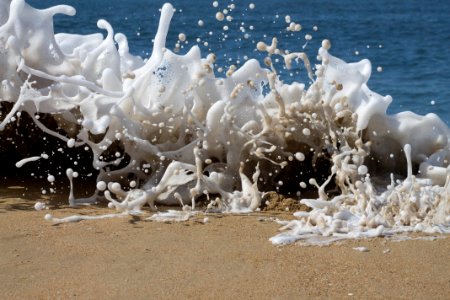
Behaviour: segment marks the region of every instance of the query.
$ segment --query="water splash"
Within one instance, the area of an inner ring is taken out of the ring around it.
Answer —
[[[251,58],[240,68],[230,67],[225,77],[215,77],[213,53],[202,59],[199,47],[193,46],[186,55],[178,55],[167,49],[165,43],[173,11],[170,3],[163,6],[151,56],[146,61],[130,54],[126,37],[114,31],[107,21],[100,19],[96,25],[107,33],[105,38],[101,35],[53,34],[53,18],[55,14],[75,15],[75,10],[67,5],[38,11],[21,0],[0,2],[7,13],[0,14],[0,100],[14,104],[0,124],[0,130],[21,112],[27,113],[42,131],[67,143],[68,147],[90,149],[93,155],[92,166],[99,171],[96,192],[86,199],[74,199],[72,179],[77,173],[75,165],[66,172],[71,184],[69,204],[73,206],[105,198],[121,215],[139,213],[145,204],[157,211],[156,203],[189,205],[193,212],[200,197],[208,200],[207,211],[249,212],[259,209],[264,192],[275,191],[297,195],[312,211],[296,213],[297,221],[282,222],[284,232],[271,239],[274,244],[289,243],[300,239],[313,244],[319,236],[327,241],[384,235],[413,231],[449,233],[450,207],[448,195],[449,129],[435,114],[421,116],[408,112],[387,116],[386,111],[393,98],[380,96],[366,86],[373,69],[368,60],[348,64],[330,54],[331,42],[325,39],[318,53],[319,65],[313,66],[304,52],[289,52],[279,49],[275,37],[270,45],[263,42],[257,43],[257,49],[267,54],[264,67]],[[274,56],[281,56],[288,69],[296,59],[302,61],[312,82],[309,87],[300,82],[282,83],[272,62]],[[39,114],[53,115],[62,131],[50,129],[38,119]],[[56,219],[50,216],[46,219],[63,222],[81,218]],[[307,198],[313,189],[317,193],[312,200]],[[392,182],[385,187],[383,180],[390,177]],[[24,163],[41,157],[37,156],[20,161]],[[294,31],[302,28],[293,24]]]

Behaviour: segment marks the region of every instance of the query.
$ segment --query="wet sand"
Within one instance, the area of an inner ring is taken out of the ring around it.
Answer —
[[[208,224],[201,223],[202,216],[184,223],[156,223],[130,217],[54,225],[44,220],[45,211],[33,210],[34,201],[16,198],[5,198],[0,196],[0,293],[3,299],[64,299],[68,298],[91,299],[169,299],[182,298],[205,299],[284,299],[343,298],[448,299],[450,292],[450,238],[444,238],[431,241],[418,240],[395,242],[380,238],[371,240],[347,241],[325,247],[307,247],[296,245],[276,247],[267,240],[277,232],[279,225],[270,221],[261,221],[262,217],[276,216],[287,219],[291,214],[270,212],[241,216],[210,215]],[[51,212],[58,218],[74,214],[90,214],[111,213],[107,208],[82,208],[76,209],[61,207]],[[352,248],[365,245],[370,251],[362,253]]]

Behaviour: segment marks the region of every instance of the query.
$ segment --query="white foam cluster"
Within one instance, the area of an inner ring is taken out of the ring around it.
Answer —
[[[430,185],[429,181],[412,176],[399,184],[391,183],[384,192],[378,193],[368,177],[351,186],[351,191],[335,197],[330,201],[324,201],[320,199],[304,199],[300,201],[311,208],[311,212],[297,212],[293,215],[298,219],[291,221],[279,221],[284,226],[279,230],[284,231],[270,239],[273,244],[287,244],[297,241],[303,244],[312,245],[324,245],[344,239],[350,239],[369,238],[381,236],[391,236],[398,233],[423,232],[432,234],[441,233],[450,233],[450,221],[449,180],[444,187],[436,185]]]
[[[318,199],[302,199],[312,211],[296,213],[298,220],[283,224],[287,231],[272,239],[275,244],[321,236],[338,238],[373,236],[411,230],[441,232],[448,232],[449,214],[448,186],[449,144],[450,129],[435,115],[419,116],[410,112],[387,116],[386,111],[392,100],[390,96],[380,96],[366,86],[372,71],[369,60],[349,64],[329,54],[331,43],[325,39],[319,52],[320,65],[313,66],[304,52],[285,52],[279,49],[275,37],[270,45],[260,42],[256,49],[267,53],[264,67],[251,58],[241,68],[231,67],[224,78],[216,77],[214,71],[214,54],[202,59],[199,47],[193,46],[186,55],[177,55],[164,47],[174,9],[169,3],[163,6],[151,56],[146,61],[130,54],[126,37],[114,31],[107,21],[99,20],[97,26],[107,34],[78,35],[53,32],[53,15],[58,14],[75,15],[75,10],[69,6],[59,6],[37,11],[22,0],[4,1],[0,3],[0,100],[15,104],[0,124],[0,130],[20,111],[27,112],[41,130],[62,140],[71,148],[88,147],[93,153],[92,166],[99,171],[96,194],[87,199],[74,199],[73,187],[68,200],[71,205],[94,201],[102,195],[121,213],[138,213],[147,204],[156,211],[155,203],[190,205],[192,211],[199,197],[207,197],[209,211],[249,212],[260,208],[263,191],[286,188],[296,180],[293,194],[301,195],[304,190],[317,190]],[[303,83],[284,84],[279,78],[272,62],[272,56],[281,55],[288,69],[298,59],[303,62],[312,83],[307,89]],[[402,157],[405,144],[408,154],[407,180],[392,183],[384,190],[372,182],[371,174],[388,178],[390,172],[405,168],[406,162],[399,160],[390,161],[389,156]],[[76,132],[76,136],[67,136],[48,128],[38,120],[38,113],[52,114],[59,120],[59,126],[67,132]],[[31,157],[18,162],[19,167],[41,157]],[[71,183],[77,172],[69,168],[66,173]],[[187,39],[181,33],[178,40]]]

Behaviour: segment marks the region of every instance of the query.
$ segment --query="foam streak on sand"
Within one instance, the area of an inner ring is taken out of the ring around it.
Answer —
[[[169,3],[163,6],[152,54],[146,61],[129,53],[126,36],[115,32],[105,20],[98,20],[98,27],[108,33],[104,39],[101,34],[87,35],[53,34],[53,15],[58,14],[75,15],[75,10],[68,6],[58,6],[44,10],[36,10],[21,0],[0,0],[1,5],[8,13],[0,15],[0,100],[16,104],[1,124],[6,124],[16,111],[27,112],[43,131],[60,138],[72,147],[88,146],[93,154],[93,167],[99,170],[97,181],[108,183],[88,199],[74,199],[71,191],[70,204],[91,203],[103,195],[118,212],[138,213],[145,204],[156,210],[155,203],[190,205],[195,210],[195,201],[202,196],[208,197],[208,211],[249,212],[261,207],[262,192],[274,190],[288,191],[301,196],[305,189],[317,189],[317,199],[303,199],[302,203],[310,207],[312,211],[295,213],[297,220],[283,223],[283,232],[271,239],[274,244],[289,243],[300,239],[313,243],[318,236],[330,240],[376,236],[412,231],[450,233],[449,172],[449,128],[434,114],[419,116],[410,112],[387,115],[386,110],[393,98],[381,96],[369,89],[367,83],[371,74],[371,63],[367,60],[348,64],[330,54],[331,43],[325,39],[318,53],[320,64],[314,67],[304,52],[285,53],[277,47],[277,39],[273,39],[272,44],[258,43],[257,49],[268,54],[264,61],[268,68],[261,67],[258,61],[250,59],[240,69],[230,68],[225,78],[214,77],[214,54],[202,59],[197,45],[184,55],[176,55],[164,46],[174,8]],[[272,64],[272,56],[282,55],[288,69],[294,60],[300,59],[304,64],[313,83],[307,88],[301,83],[283,84]],[[77,130],[76,141],[46,127],[35,118],[39,112],[62,117],[61,127],[68,132]],[[372,182],[389,177],[393,178],[387,187]],[[119,149],[113,159],[106,160],[111,149]],[[398,177],[408,175],[403,181],[396,181],[391,173]],[[132,186],[132,190],[121,188],[124,184]],[[407,158],[392,161],[390,156]]]

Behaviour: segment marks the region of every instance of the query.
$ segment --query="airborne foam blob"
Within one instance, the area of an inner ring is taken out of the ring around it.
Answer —
[[[261,207],[262,192],[276,190],[296,193],[298,188],[316,190],[317,197],[300,201],[312,211],[295,213],[296,220],[282,223],[284,232],[271,239],[273,243],[282,244],[301,240],[310,244],[324,243],[346,238],[370,237],[411,231],[432,232],[449,232],[450,215],[449,190],[450,130],[435,114],[421,116],[408,112],[387,116],[386,111],[393,98],[382,96],[370,90],[367,85],[373,68],[368,59],[349,64],[330,54],[331,42],[324,40],[318,54],[319,62],[315,69],[304,52],[285,52],[279,49],[277,39],[257,42],[257,49],[266,55],[263,68],[255,59],[248,59],[242,67],[231,66],[224,78],[215,76],[214,55],[202,58],[199,47],[194,45],[186,55],[178,55],[166,48],[166,39],[174,9],[169,3],[163,6],[151,56],[145,61],[130,54],[126,37],[115,32],[106,20],[99,20],[97,26],[107,34],[79,35],[53,32],[53,15],[58,14],[74,15],[75,10],[67,5],[37,11],[22,0],[14,0],[9,5],[9,15],[2,15],[0,30],[0,99],[14,104],[0,124],[1,131],[11,119],[21,116],[16,112],[27,112],[42,131],[64,141],[68,147],[82,150],[86,147],[93,152],[92,166],[99,171],[95,194],[85,200],[74,198],[73,181],[78,173],[69,167],[66,174],[71,186],[69,202],[72,206],[104,199],[121,215],[139,213],[145,204],[155,211],[157,203],[181,205],[193,212],[197,200],[205,195],[209,202],[207,211],[250,212]],[[303,64],[312,83],[309,87],[299,81],[288,85],[281,81],[272,62],[281,58],[288,70],[297,61]],[[59,132],[48,128],[35,116],[39,114],[58,115],[62,123]],[[61,220],[46,214],[46,219],[56,222],[77,221],[100,217],[76,216]],[[17,162],[19,167],[43,156],[34,156]],[[172,215],[154,217],[182,219],[191,214]],[[225,9],[215,15],[222,22],[229,11]],[[293,30],[301,30],[300,24],[293,24]],[[379,183],[391,177],[391,184]],[[179,41],[186,40],[186,36],[180,33]],[[290,15],[284,19],[291,26]],[[306,34],[305,38],[308,42],[313,36]],[[400,159],[386,160],[390,156]]]
[[[23,159],[17,162],[15,165],[17,168],[21,168],[24,164],[31,162],[36,161],[42,158],[40,157],[42,156],[33,156],[35,157],[31,157]]]

